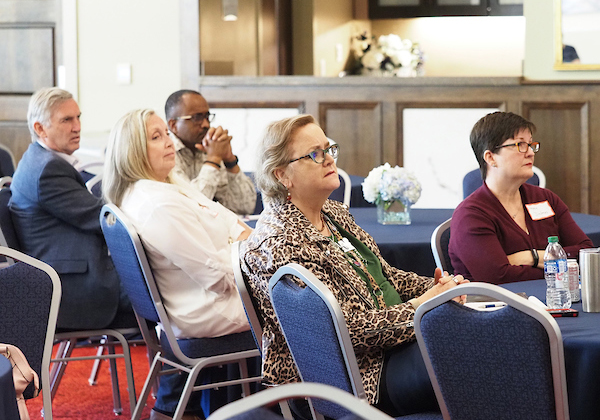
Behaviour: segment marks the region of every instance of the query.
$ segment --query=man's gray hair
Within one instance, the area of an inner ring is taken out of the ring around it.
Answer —
[[[45,126],[49,126],[53,108],[61,103],[73,98],[72,94],[62,89],[54,87],[49,88],[43,88],[34,93],[30,100],[27,115],[28,126],[33,144],[40,139],[34,129],[34,124],[38,122]]]

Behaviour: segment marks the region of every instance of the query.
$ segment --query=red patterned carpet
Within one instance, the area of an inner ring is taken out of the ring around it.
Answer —
[[[79,419],[94,420],[117,419],[130,419],[131,415],[126,384],[125,368],[122,360],[117,360],[117,367],[123,412],[121,416],[115,416],[113,412],[112,391],[107,361],[103,361],[96,385],[90,386],[88,381],[94,361],[75,361],[68,364],[52,405],[54,419]],[[139,396],[149,369],[149,365],[145,346],[141,345],[131,348],[136,395]],[[27,405],[31,420],[41,420],[42,398],[41,394],[37,397],[27,401]],[[95,348],[81,348],[74,351],[75,355],[95,355]],[[142,419],[147,419],[154,402],[151,396],[148,401],[149,406],[144,409]]]

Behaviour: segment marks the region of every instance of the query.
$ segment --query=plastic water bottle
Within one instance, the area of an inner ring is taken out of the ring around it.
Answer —
[[[571,307],[571,298],[569,288],[569,282],[566,253],[562,247],[558,242],[558,236],[550,236],[548,239],[548,244],[545,251],[544,260],[544,274],[547,285],[546,298],[546,305],[551,309],[566,309]]]

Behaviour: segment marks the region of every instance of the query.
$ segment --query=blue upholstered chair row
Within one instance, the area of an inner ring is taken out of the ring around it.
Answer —
[[[140,333],[137,329],[105,329],[101,330],[71,331],[56,331],[55,338],[59,343],[56,355],[52,360],[50,379],[50,391],[53,399],[55,395],[66,367],[67,361],[88,360],[91,356],[72,357],[72,351],[78,339],[101,336],[121,344],[123,349],[122,353],[116,356],[125,360],[126,374],[129,393],[129,402],[132,409],[135,405],[135,389],[129,349],[124,334]],[[11,195],[10,188],[0,189],[0,245],[9,247],[15,250],[21,249],[8,205]],[[111,366],[111,376],[113,388],[113,400],[115,413],[120,414],[122,410],[118,381],[115,356],[99,354],[94,357],[98,360],[109,359]],[[0,262],[5,264],[13,262],[0,256]]]

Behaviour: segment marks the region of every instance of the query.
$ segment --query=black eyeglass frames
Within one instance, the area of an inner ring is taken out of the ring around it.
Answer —
[[[209,123],[213,121],[215,117],[214,113],[207,112],[205,113],[196,113],[196,114],[177,117],[174,119],[179,120],[190,120],[195,123],[199,123],[204,121],[206,118],[209,122]]]
[[[316,149],[308,154],[291,160],[288,162],[290,163],[306,158],[311,158],[314,162],[318,164],[322,164],[325,160],[325,155],[328,154],[332,156],[335,160],[338,156],[339,152],[339,144],[333,144],[325,149]]]
[[[525,153],[528,151],[529,146],[535,154],[539,151],[540,147],[540,143],[538,142],[526,143],[528,142],[518,142],[516,143],[498,146],[495,148],[498,149],[506,147],[512,147],[516,146],[517,147],[519,152],[521,153]]]

